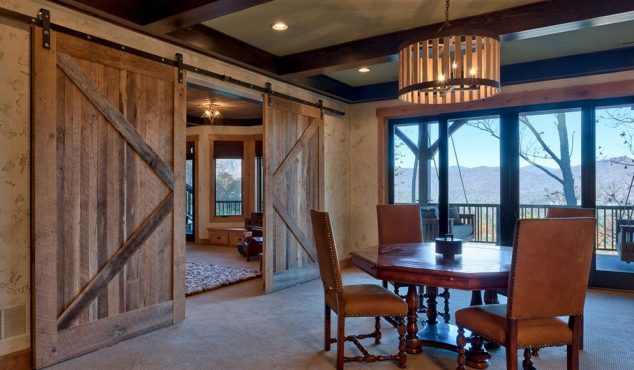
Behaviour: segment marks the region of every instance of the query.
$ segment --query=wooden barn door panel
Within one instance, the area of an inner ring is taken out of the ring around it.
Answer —
[[[265,287],[267,292],[285,288],[319,277],[317,260],[309,214],[310,209],[323,209],[323,119],[319,109],[271,97],[266,97],[264,130],[265,170],[265,213],[264,223]]]
[[[184,316],[184,173],[185,84],[177,82],[177,70],[173,67],[150,61],[62,34],[52,33],[50,50],[42,48],[41,29],[36,28],[33,33],[33,197],[34,365],[40,368],[182,320]]]

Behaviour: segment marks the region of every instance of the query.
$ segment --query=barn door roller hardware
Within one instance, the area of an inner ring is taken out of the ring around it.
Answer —
[[[50,49],[50,35],[51,31],[50,12],[48,9],[41,8],[38,13],[38,19],[41,24],[42,30],[42,47],[46,49]]]
[[[0,7],[0,16],[31,25],[41,26],[43,34],[43,48],[50,49],[50,36],[51,30],[80,38],[108,47],[160,63],[180,68],[179,60],[174,60],[121,44],[50,22],[50,14],[49,10],[43,8],[38,12],[38,16],[35,18],[4,8]],[[182,63],[182,70],[198,73],[215,79],[220,80],[257,91],[261,93],[269,93],[269,96],[274,96],[306,105],[322,109],[324,113],[340,116],[344,116],[345,112],[292,96],[259,86],[221,74],[201,68]],[[179,82],[183,82],[180,77],[181,77],[179,72]]]
[[[178,82],[182,84],[183,82],[184,69],[183,66],[183,55],[180,53],[176,53],[176,63],[178,70]]]

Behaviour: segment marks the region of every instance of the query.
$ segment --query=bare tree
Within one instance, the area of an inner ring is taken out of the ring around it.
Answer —
[[[571,138],[569,138],[566,116],[563,112],[554,113],[554,119],[553,123],[557,130],[559,147],[555,149],[550,147],[544,138],[544,131],[538,130],[528,116],[524,115],[520,115],[520,157],[543,172],[547,175],[554,179],[562,185],[563,198],[567,205],[577,205],[577,195],[575,191],[575,181],[571,164],[571,158],[574,148],[574,141],[575,131],[572,132]],[[500,139],[498,125],[493,125],[493,120],[487,119],[481,120],[469,121],[467,125],[487,132],[494,137]],[[559,169],[559,173],[539,163],[540,160],[553,160],[557,165]],[[551,190],[547,190],[547,195],[551,198],[557,198],[559,193]]]

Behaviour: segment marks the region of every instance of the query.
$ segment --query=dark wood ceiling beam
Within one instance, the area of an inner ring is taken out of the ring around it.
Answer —
[[[567,23],[627,12],[634,10],[634,1],[610,0],[548,0],[522,6],[450,21],[453,28],[464,27],[490,30],[502,35]],[[416,28],[368,38],[290,55],[281,58],[278,66],[280,74],[289,77],[311,76],[327,72],[380,63],[393,60],[401,43],[415,37],[432,37],[442,25],[439,23]]]
[[[144,25],[147,31],[165,34],[223,16],[250,8],[259,5],[273,1],[271,0],[183,0],[179,1],[169,0],[163,0],[156,4],[156,1],[152,0],[152,6],[146,6],[146,14],[144,17]]]
[[[195,25],[185,29],[181,29],[171,32],[169,36],[210,53],[224,56],[224,57],[256,68],[271,73],[277,74],[277,67],[278,57],[213,29],[202,25]]]
[[[112,0],[108,1],[86,0],[52,0],[55,2],[71,8],[79,10],[83,12],[90,13],[104,19],[109,19],[127,26],[131,24],[143,24],[143,0]]]

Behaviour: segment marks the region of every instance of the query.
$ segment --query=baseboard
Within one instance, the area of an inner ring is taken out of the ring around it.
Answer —
[[[17,351],[6,355],[0,356],[0,370],[27,370],[32,368],[31,363],[31,349],[29,348],[23,350]]]

